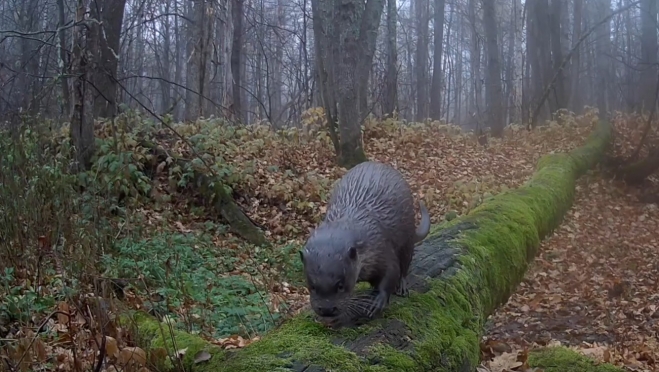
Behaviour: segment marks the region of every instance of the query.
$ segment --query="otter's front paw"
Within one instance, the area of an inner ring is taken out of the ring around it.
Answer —
[[[376,296],[369,310],[368,315],[371,319],[372,318],[383,310],[388,303],[389,297],[387,293],[383,291],[379,291]]]
[[[401,278],[398,284],[395,294],[398,296],[405,297],[409,296],[409,290],[407,282],[405,278]]]

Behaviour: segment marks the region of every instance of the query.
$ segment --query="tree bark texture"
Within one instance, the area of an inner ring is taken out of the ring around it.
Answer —
[[[428,237],[417,248],[412,269],[412,294],[407,299],[395,298],[382,317],[361,329],[329,330],[313,321],[308,311],[291,319],[256,342],[239,351],[225,351],[185,332],[173,331],[143,313],[139,313],[129,320],[137,332],[139,345],[146,348],[166,346],[171,352],[186,348],[182,361],[185,370],[198,372],[215,371],[397,371],[405,370],[424,371],[474,371],[479,362],[479,341],[486,318],[509,297],[523,277],[528,265],[534,258],[541,240],[557,227],[571,205],[577,179],[599,161],[610,142],[611,126],[607,123],[600,123],[584,145],[568,153],[547,155],[540,160],[535,174],[525,185],[490,198],[467,215],[434,227]],[[211,359],[205,363],[195,363],[194,358],[202,349],[211,354]]]
[[[242,53],[243,43],[242,39],[243,35],[244,1],[245,0],[232,0],[232,18],[234,26],[231,54],[231,67],[233,82],[232,93],[233,91],[232,113],[238,122],[244,122],[242,95],[242,80],[243,58]]]
[[[494,2],[490,0],[483,0],[483,21],[486,38],[487,70],[486,95],[487,116],[492,135],[496,137],[502,137],[505,126],[502,107],[503,101],[503,94],[501,78],[501,67],[499,55],[496,18]]]
[[[611,45],[611,40],[610,19],[596,30],[595,53],[596,59],[595,68],[597,73],[596,78],[595,89],[597,106],[600,115],[606,115],[609,110],[610,99],[608,90],[610,82],[613,78],[613,74],[610,61]],[[611,3],[607,0],[597,0],[592,6],[597,20],[603,19],[611,13]],[[653,88],[652,93],[655,93]]]
[[[428,66],[429,52],[428,48],[429,44],[429,18],[430,13],[429,0],[415,0],[415,6],[417,33],[415,60],[415,75],[416,79],[415,83],[416,89],[416,121],[421,122],[429,117],[429,99],[428,95],[429,85],[429,73]]]
[[[581,51],[577,48],[571,61],[572,65],[570,74],[572,83],[570,97],[570,107],[573,112],[578,112],[582,109],[581,100],[580,72],[581,60]],[[574,0],[573,11],[573,36],[572,47],[574,48],[582,35],[582,20],[583,0]]]
[[[337,161],[339,165],[349,168],[367,160],[363,147],[361,132],[361,125],[365,114],[360,106],[367,94],[367,82],[375,50],[377,35],[385,0],[369,0],[364,3],[356,0],[340,0],[326,1],[314,0],[311,5],[314,16],[314,31],[319,71],[328,122],[328,126],[335,145],[338,150]],[[334,113],[338,124],[338,133],[331,133],[335,125],[331,120]]]
[[[330,41],[329,36],[333,31],[333,25],[330,18],[333,4],[329,1],[311,1],[312,9],[314,40],[314,45],[316,73],[316,78],[318,83],[320,96],[323,103],[326,119],[326,126],[334,147],[335,153],[340,155],[340,143],[338,131],[338,126],[337,101],[335,97],[334,78],[335,65],[332,58]]]
[[[441,95],[443,71],[442,68],[442,61],[444,26],[444,20],[445,0],[434,0],[434,39],[433,62],[433,71],[430,94],[430,118],[434,120],[441,120],[441,103],[442,103]]]
[[[398,110],[398,71],[397,34],[397,5],[396,0],[387,0],[386,33],[386,66],[384,82],[385,86],[383,94],[382,112],[384,116],[389,116]]]
[[[482,107],[481,101],[482,95],[481,70],[481,42],[480,42],[478,29],[480,18],[476,9],[476,0],[468,0],[468,16],[471,30],[470,57],[470,70],[472,78],[470,79],[471,83],[468,107],[468,116],[475,118],[476,126],[480,126]]]
[[[657,14],[658,10],[657,0],[646,0],[641,2],[641,17],[642,37],[641,50],[642,58],[640,67],[642,78],[641,80],[642,84],[642,110],[649,112],[656,103],[655,90],[655,83],[657,76],[657,54],[658,50],[657,27]]]
[[[96,54],[96,40],[93,33],[88,30],[84,25],[80,25],[76,29],[72,54],[75,77],[73,81],[71,118],[70,123],[70,133],[75,152],[77,164],[73,168],[77,171],[89,169],[92,157],[95,151],[94,128],[94,102],[91,81],[95,69],[94,58]],[[76,22],[81,23],[85,22],[85,5],[83,0],[78,0],[76,14]]]
[[[568,92],[565,87],[564,73],[561,67],[564,58],[563,49],[561,44],[562,38],[561,21],[564,4],[564,1],[552,0],[549,9],[549,24],[550,42],[552,58],[552,64],[553,70],[551,75],[558,74],[555,84],[553,98],[555,111],[567,107],[568,96]]]
[[[64,0],[57,0],[58,20],[58,58],[60,77],[60,81],[62,92],[62,102],[61,106],[63,115],[70,115],[71,107],[71,96],[69,84],[69,80],[67,76],[69,71],[69,60],[67,50],[67,35],[66,31],[63,27],[66,23]]]
[[[102,23],[92,23],[91,29],[98,46],[97,60],[93,83],[95,91],[94,96],[94,113],[96,117],[112,117],[116,114],[117,106],[117,95],[118,91],[117,74],[120,50],[120,38],[126,0],[93,0],[90,8],[92,17]]]

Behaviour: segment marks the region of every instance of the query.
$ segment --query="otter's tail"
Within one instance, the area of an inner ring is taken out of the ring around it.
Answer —
[[[421,242],[428,234],[430,230],[431,224],[429,213],[423,201],[419,200],[419,204],[421,216],[421,220],[419,225],[416,229],[415,234],[415,244]]]

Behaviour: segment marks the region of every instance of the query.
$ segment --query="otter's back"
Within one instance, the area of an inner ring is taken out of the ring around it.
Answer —
[[[374,218],[396,241],[401,243],[407,240],[413,234],[415,229],[413,200],[410,188],[400,172],[388,165],[377,162],[363,162],[351,169],[336,185],[331,195],[325,220],[333,221],[345,218],[357,220],[364,218]]]

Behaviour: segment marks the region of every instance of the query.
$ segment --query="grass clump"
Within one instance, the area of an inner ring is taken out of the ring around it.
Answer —
[[[537,349],[530,352],[528,360],[530,366],[536,368],[541,368],[546,372],[622,372],[622,369],[608,363],[599,363],[577,352],[564,347],[549,347],[547,348]]]

